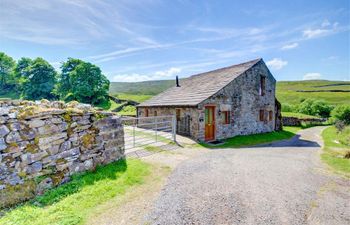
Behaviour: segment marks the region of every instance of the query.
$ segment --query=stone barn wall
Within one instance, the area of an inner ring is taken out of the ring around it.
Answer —
[[[40,102],[20,101],[0,101],[0,201],[0,208],[19,202],[32,197],[36,194],[42,194],[45,189],[67,182],[73,173],[94,169],[97,165],[106,164],[124,157],[124,135],[120,118],[110,113],[95,110],[89,105],[72,102],[66,104],[58,101],[54,102],[44,100]]]

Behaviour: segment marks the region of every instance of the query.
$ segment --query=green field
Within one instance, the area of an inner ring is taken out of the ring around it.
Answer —
[[[300,103],[304,99],[309,98],[313,98],[319,100],[323,100],[333,105],[344,104],[350,104],[350,92],[331,92],[335,90],[338,91],[350,91],[350,82],[338,81],[314,80],[311,81],[283,81],[277,82],[276,93],[277,98],[281,103],[296,104]],[[299,91],[316,91],[314,92],[297,92]]]
[[[350,104],[350,92],[341,92],[344,91],[350,91],[350,82],[340,81],[312,80],[310,81],[281,81],[277,82],[276,93],[277,98],[281,103],[296,104],[307,98],[312,98],[325,101],[332,105],[345,104]],[[128,83],[130,82],[111,82],[109,94],[121,99],[132,100],[140,103],[165,90],[174,85],[174,80],[163,80],[159,81],[151,81]],[[124,110],[124,109],[119,113],[125,115],[135,114],[135,107],[129,107]],[[0,96],[0,98],[18,98],[19,96],[13,93],[6,93]],[[108,108],[111,110],[118,106],[118,105],[112,103]],[[298,92],[300,91],[314,91],[312,92]]]
[[[312,98],[320,100],[323,100],[332,105],[345,104],[350,104],[350,92],[340,92],[343,91],[350,91],[350,82],[340,81],[312,80],[308,81],[278,81],[276,87],[276,95],[278,100],[282,103],[292,104],[294,105],[300,103],[303,99]],[[165,80],[163,81],[151,81],[130,83],[116,82],[111,82],[110,91],[110,95],[117,96],[120,98],[133,100],[138,102],[142,102],[174,85],[174,80]],[[311,116],[298,114],[288,115],[289,116],[295,116],[299,118],[314,118]],[[300,91],[314,91],[312,92],[298,92]]]
[[[350,176],[350,159],[345,158],[345,154],[350,154],[350,126],[346,127],[342,132],[338,132],[334,126],[326,128],[322,133],[322,135],[324,142],[324,147],[323,152],[321,156],[322,160],[328,164],[332,169],[339,173],[344,174],[347,176]]]
[[[331,92],[334,91],[350,91],[350,82],[340,81],[312,80],[307,81],[281,81],[277,82],[276,91],[277,98],[281,103],[296,104],[300,103],[301,100],[308,98],[322,99],[331,104],[335,105],[348,103],[350,105],[350,92]],[[174,85],[174,81],[170,80],[166,80],[162,81],[151,81],[130,83],[116,82],[111,82],[110,90],[110,94],[114,95],[118,94],[125,95],[132,98],[141,95],[139,94],[149,96],[155,95]],[[299,91],[317,91],[315,92],[297,92]]]
[[[121,93],[137,95],[139,94],[144,95],[155,95],[171,87],[175,84],[175,80],[157,80],[159,81],[155,81],[133,82],[111,82],[110,85],[110,89],[109,91],[111,95],[113,95],[117,93]]]

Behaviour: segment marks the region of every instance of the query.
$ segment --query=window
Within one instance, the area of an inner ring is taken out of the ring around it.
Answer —
[[[264,110],[260,110],[259,113],[259,119],[260,121],[264,121]]]
[[[230,124],[231,116],[230,111],[223,111],[221,115],[222,117],[223,124]]]
[[[149,112],[147,108],[145,108],[145,117],[148,117],[149,116]]]
[[[157,111],[154,111],[154,116],[157,116]]]
[[[179,121],[180,121],[181,111],[181,109],[176,109],[176,120]]]
[[[273,119],[273,111],[270,110],[269,113],[269,121],[272,121]]]
[[[265,95],[266,77],[264,76],[260,76],[260,86],[259,93],[262,97],[263,96]]]

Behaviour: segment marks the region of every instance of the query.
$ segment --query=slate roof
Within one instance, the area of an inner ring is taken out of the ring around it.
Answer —
[[[180,87],[175,86],[170,88],[148,100],[138,105],[138,106],[142,107],[153,106],[195,106],[213,95],[223,88],[240,75],[249,69],[262,59],[256,59],[254,60],[235,65],[199,74],[183,79],[179,80]]]

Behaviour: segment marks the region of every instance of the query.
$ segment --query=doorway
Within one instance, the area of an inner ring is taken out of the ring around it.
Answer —
[[[205,141],[210,141],[215,140],[215,106],[205,106]]]

